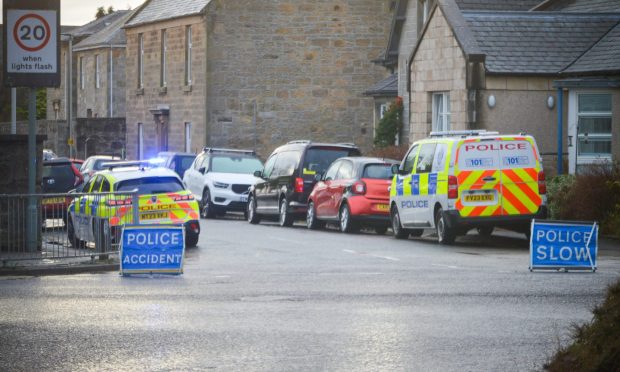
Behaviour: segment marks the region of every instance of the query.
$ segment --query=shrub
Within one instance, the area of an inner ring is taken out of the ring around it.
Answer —
[[[403,159],[408,149],[408,145],[393,145],[389,146],[380,148],[375,148],[367,155],[371,156],[381,158],[398,160],[399,161]]]
[[[550,180],[547,184],[548,205],[550,218],[555,219],[562,219],[567,214],[566,209],[569,203],[569,194],[575,181],[575,177],[572,175],[558,175]]]
[[[403,107],[402,98],[397,97],[395,101],[391,103],[388,109],[378,124],[375,135],[374,145],[378,148],[383,148],[393,146],[397,135],[400,133],[402,125],[402,115]]]

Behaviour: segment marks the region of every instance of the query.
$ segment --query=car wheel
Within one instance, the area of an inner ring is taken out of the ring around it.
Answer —
[[[185,241],[185,246],[191,248],[196,247],[197,244],[199,239],[199,234],[197,234],[193,232],[186,232]]]
[[[280,226],[284,227],[288,227],[292,226],[294,221],[293,218],[289,212],[288,214],[288,203],[286,198],[283,198],[280,203],[279,214],[279,222]]]
[[[447,224],[446,218],[441,207],[437,211],[435,218],[436,228],[437,235],[439,244],[448,245],[454,243],[455,237],[456,237],[454,232]]]
[[[75,230],[73,222],[71,217],[68,218],[67,235],[70,244],[72,248],[84,248],[85,246],[85,242],[81,240],[78,239],[75,233]]]
[[[375,227],[375,230],[376,234],[381,235],[387,234],[386,233],[388,228],[386,227],[388,226],[383,226],[379,227]]]
[[[479,227],[478,226],[477,231],[480,236],[487,237],[491,236],[493,232],[494,228],[493,226],[487,227],[489,226],[484,226],[486,227]]]
[[[315,207],[313,202],[310,202],[308,206],[306,218],[306,221],[308,229],[313,229],[313,230],[321,228],[325,225],[324,224],[323,222],[317,219]]]
[[[340,231],[344,233],[354,233],[359,230],[357,225],[352,219],[350,209],[346,203],[340,208],[339,219]]]
[[[261,219],[256,210],[256,201],[254,196],[250,194],[249,199],[247,205],[247,211],[246,213],[247,217],[246,217],[248,222],[252,224],[257,224],[261,221],[259,220]]]
[[[203,193],[203,196],[201,202],[201,217],[204,218],[214,218],[215,214],[214,207],[211,201],[210,191],[209,189],[205,189]]]
[[[409,232],[403,228],[402,227],[400,219],[398,210],[396,206],[392,206],[391,211],[391,215],[390,213],[392,228],[393,232],[396,239],[404,239],[408,238],[409,234]]]

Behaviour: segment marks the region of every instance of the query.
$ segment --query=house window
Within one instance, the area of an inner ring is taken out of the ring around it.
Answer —
[[[450,97],[448,92],[443,92],[441,93],[434,93],[432,96],[432,131],[450,131]]]
[[[80,88],[83,89],[85,88],[85,78],[84,73],[85,75],[84,62],[84,58],[82,57],[79,58],[80,77]]]
[[[192,62],[191,64],[192,58],[192,31],[191,26],[187,26],[185,32],[186,30],[185,51],[185,85],[187,86],[192,85]]]
[[[185,125],[185,152],[191,152],[191,124],[190,122],[186,122]]]
[[[95,55],[95,86],[98,90],[100,87],[100,57],[97,53],[97,55]]]
[[[426,23],[427,19],[428,21],[429,11],[429,1],[431,0],[423,0],[422,3],[422,24]]]
[[[144,51],[143,34],[138,34],[138,88],[143,88],[144,86],[143,82],[144,82],[143,78],[144,68]]]
[[[160,87],[167,87],[167,35],[166,30],[161,30],[161,59],[160,82]]]
[[[612,98],[611,94],[597,93],[585,93],[583,94],[578,94],[578,110],[577,114],[578,120],[578,135],[577,152],[579,157],[604,158],[611,159],[611,147],[612,139],[611,135],[612,125]]]
[[[383,118],[388,110],[389,108],[389,103],[384,103],[380,105],[379,110],[379,119],[383,119]]]
[[[138,134],[137,138],[138,142],[137,144],[138,150],[137,158],[142,160],[144,153],[144,147],[143,149],[144,142],[143,123],[138,123]]]

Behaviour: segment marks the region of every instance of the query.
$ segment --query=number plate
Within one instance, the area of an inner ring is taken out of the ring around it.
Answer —
[[[377,204],[376,207],[377,210],[380,211],[389,211],[389,205],[387,204]]]
[[[476,194],[469,194],[464,196],[464,201],[467,202],[493,202],[494,200],[494,194],[491,193],[487,194],[478,193]]]
[[[246,202],[248,201],[248,197],[247,195],[244,195],[240,196],[240,201],[242,202]]]
[[[53,204],[64,203],[65,199],[64,197],[55,197],[53,198],[47,198],[42,200],[42,204],[45,205]]]
[[[157,212],[155,213],[144,213],[140,215],[140,219],[142,220],[146,220],[163,219],[168,218],[168,212]]]

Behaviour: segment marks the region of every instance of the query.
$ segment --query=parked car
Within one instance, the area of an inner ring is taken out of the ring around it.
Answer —
[[[56,158],[58,157],[56,153],[50,149],[43,149],[43,161],[51,160]]]
[[[490,235],[495,227],[502,226],[529,234],[529,228],[532,218],[545,218],[547,213],[545,177],[539,152],[534,138],[527,135],[500,135],[496,132],[478,131],[456,131],[452,132],[431,133],[429,138],[413,143],[399,166],[394,167],[395,176],[392,183],[390,198],[392,227],[396,238],[405,238],[411,235],[420,236],[425,228],[436,228],[438,243],[451,244],[458,235],[466,234],[468,230],[476,228],[481,235]]]
[[[324,226],[326,221],[337,222],[341,231],[349,233],[358,231],[361,226],[373,226],[378,234],[385,234],[390,224],[389,207],[389,190],[392,180],[392,172],[391,167],[398,161],[364,157],[347,157],[336,160],[327,170],[321,179],[314,187],[309,197],[306,219],[308,229],[316,229]]]
[[[78,187],[83,183],[83,176],[73,164],[70,159],[64,158],[55,158],[55,159],[44,161],[42,165],[42,180],[41,189],[44,194],[65,194]],[[70,197],[63,196],[43,197],[41,201],[43,220],[61,218],[66,222],[67,212],[67,207],[71,201]]]
[[[77,169],[80,170],[84,162],[84,160],[80,159],[76,159],[72,158],[70,160]]]
[[[338,158],[350,156],[361,156],[360,150],[353,144],[340,144],[316,143],[309,141],[292,141],[275,150],[269,157],[263,169],[254,173],[260,180],[250,188],[247,217],[249,222],[254,224],[259,223],[262,217],[277,217],[281,226],[291,226],[296,219],[306,218],[308,197],[317,180],[317,175],[323,175],[330,164]]]
[[[197,155],[195,154],[179,152],[160,152],[157,156],[156,163],[160,165],[173,170],[183,179],[186,170],[190,168]]]
[[[228,211],[246,211],[249,189],[257,180],[253,173],[264,166],[254,151],[216,148],[206,148],[196,158],[191,167],[185,172],[184,181],[187,186],[194,196],[200,203],[202,217],[209,218],[224,214]]]
[[[103,164],[108,163],[119,162],[123,160],[118,156],[100,155],[95,155],[87,158],[80,169],[80,171],[84,176],[85,182],[88,182],[95,172],[99,171],[103,169]]]
[[[196,246],[200,232],[198,204],[174,171],[161,167],[149,167],[140,162],[117,162],[106,169],[95,173],[84,186],[83,191],[86,195],[81,195],[75,198],[68,208],[69,215],[67,232],[70,243],[75,247],[83,247],[87,241],[102,241],[104,233],[109,230],[113,241],[118,240],[121,226],[127,223],[172,224],[183,224],[185,228],[185,240],[188,247]],[[139,221],[132,221],[132,200],[130,194],[135,189],[138,194]],[[127,192],[126,195],[98,194],[96,193]]]

